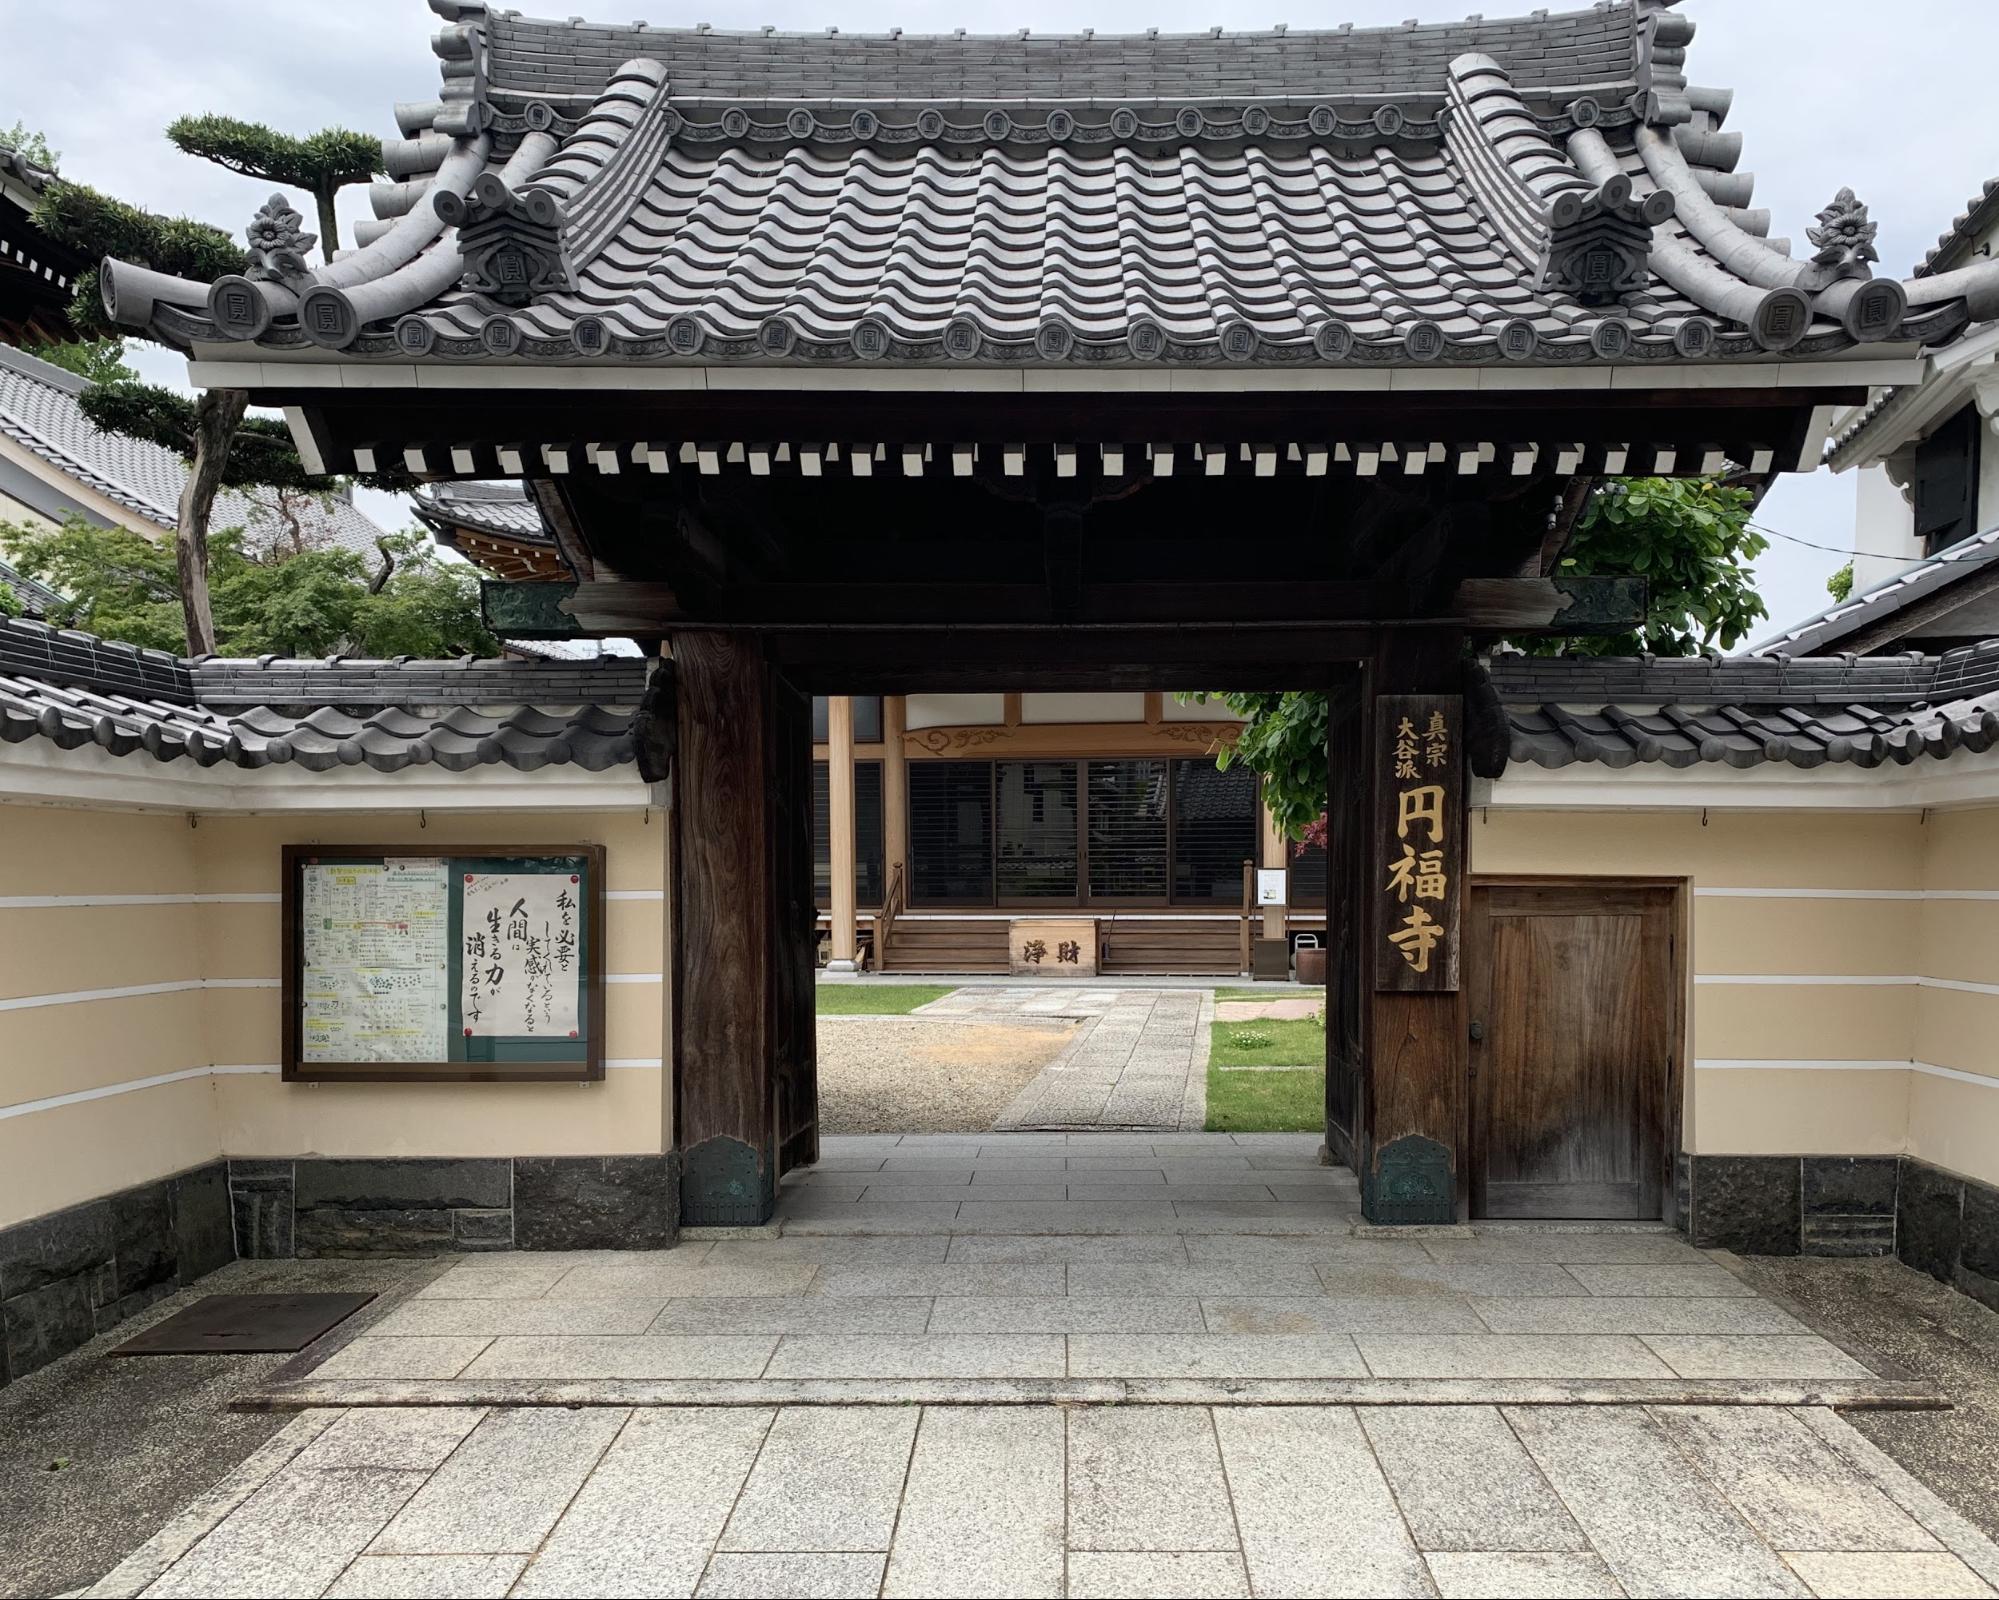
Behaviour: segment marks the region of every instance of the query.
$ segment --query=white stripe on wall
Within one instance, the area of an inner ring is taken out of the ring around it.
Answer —
[[[1697,974],[1693,981],[1697,985],[1830,986],[1910,986],[1999,996],[1999,984],[1918,976],[1858,975],[1749,974]]]
[[[1696,887],[1693,892],[1696,898],[1877,900],[1904,901],[1948,900],[1999,901],[1999,890],[1861,889],[1798,889],[1776,888]]]
[[[195,904],[277,904],[282,900],[278,893],[251,893],[229,894],[174,893],[170,894],[101,894],[0,896],[0,909],[38,909],[84,907],[123,907]]]
[[[663,901],[665,897],[663,890],[614,890],[606,891],[605,899],[612,901],[649,901],[656,902]]]
[[[663,973],[636,973],[616,974],[605,974],[605,981],[610,984],[659,984],[663,982]]]
[[[22,996],[0,1000],[0,1011],[14,1010],[209,989],[275,989],[280,986],[277,978],[239,978],[235,979],[190,979],[151,984]]]
[[[1844,1061],[1770,1059],[1697,1059],[1694,1064],[1697,1070],[1712,1071],[1838,1071],[1859,1072],[1906,1071],[1958,1081],[1986,1088],[1999,1089],[1999,1077],[1989,1077],[1915,1060]]]
[[[189,1069],[53,1096],[9,1106],[0,1106],[0,1121],[80,1103],[104,1099],[180,1082],[225,1076],[254,1075],[279,1076],[282,1069],[276,1065],[215,1065]],[[662,1070],[662,1058],[616,1058],[606,1060],[605,1068],[617,1070]],[[369,1088],[385,1087],[379,1084],[368,1084]]]

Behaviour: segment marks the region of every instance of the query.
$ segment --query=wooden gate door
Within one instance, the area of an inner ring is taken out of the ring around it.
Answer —
[[[1680,1037],[1673,889],[1579,883],[1474,886],[1468,932],[1471,1064],[1469,1147],[1472,1216],[1487,1218],[1651,1219],[1661,1217],[1670,1168],[1668,1107]]]
[[[775,1081],[777,1175],[818,1160],[815,980],[817,920],[813,870],[811,700],[780,679],[773,685],[771,727],[774,744],[770,801],[773,911],[771,925],[771,1060]]]

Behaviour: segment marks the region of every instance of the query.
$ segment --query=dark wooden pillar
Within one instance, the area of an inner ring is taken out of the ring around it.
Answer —
[[[675,861],[672,930],[674,1136],[682,1157],[682,1223],[689,1225],[757,1224],[772,1215],[777,1179],[789,1166],[816,1159],[816,1070],[813,1011],[809,702],[769,667],[752,637],[706,631],[674,639],[678,740],[674,785]]]
[[[1458,971],[1466,852],[1461,643],[1454,634],[1411,631],[1390,636],[1372,660],[1359,664],[1335,691],[1329,742],[1329,926],[1332,937],[1328,1045],[1328,1144],[1359,1176],[1365,1219],[1379,1223],[1446,1223],[1458,1220],[1467,1041]]]

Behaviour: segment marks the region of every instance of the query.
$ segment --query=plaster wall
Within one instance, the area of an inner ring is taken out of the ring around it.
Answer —
[[[218,1157],[649,1154],[671,1148],[665,1076],[665,818],[659,814],[571,812],[202,817],[0,804],[0,1227]],[[605,845],[607,1078],[598,1084],[288,1085],[279,1079],[280,847],[287,842],[435,847]]]
[[[1890,579],[1907,566],[1922,558],[1923,551],[1914,533],[1912,507],[1881,466],[1871,466],[1856,470],[1855,594]]]
[[[1473,814],[1470,861],[1476,873],[1662,877],[1685,880],[1689,891],[1685,1148],[1701,1155],[1912,1155],[1969,1177],[1999,1180],[1999,943],[1999,808],[1928,812],[1559,812],[1494,808]]]

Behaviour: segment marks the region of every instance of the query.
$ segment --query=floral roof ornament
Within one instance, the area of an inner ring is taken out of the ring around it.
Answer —
[[[1818,214],[1818,225],[1807,230],[1810,242],[1819,248],[1813,259],[1816,265],[1837,271],[1843,276],[1869,276],[1869,264],[1880,260],[1875,244],[1879,225],[1870,220],[1867,206],[1858,201],[1851,187],[1842,187],[1831,204]]]
[[[302,231],[302,214],[289,204],[283,195],[274,193],[252,218],[245,232],[251,261],[244,275],[251,280],[276,282],[296,287],[310,281],[311,269],[305,255],[315,246],[317,235]]]

